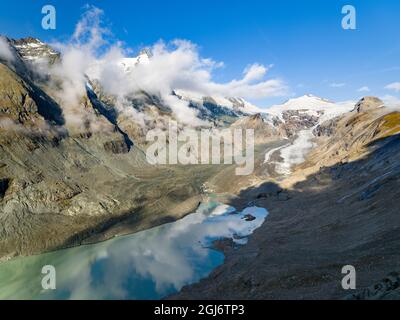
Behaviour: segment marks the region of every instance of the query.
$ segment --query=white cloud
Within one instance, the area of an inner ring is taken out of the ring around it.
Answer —
[[[269,68],[259,64],[250,65],[244,70],[242,79],[234,80],[224,83],[217,83],[212,80],[212,72],[222,64],[208,59],[204,59],[200,57],[197,46],[189,41],[181,40],[176,40],[170,43],[158,42],[151,48],[152,56],[147,63],[137,64],[129,74],[121,73],[121,68],[115,68],[123,58],[121,51],[114,52],[114,57],[108,56],[100,61],[96,68],[93,68],[91,76],[97,78],[109,88],[113,85],[109,80],[118,77],[126,78],[125,84],[128,86],[123,89],[123,94],[127,94],[131,91],[143,90],[154,93],[170,94],[174,90],[183,90],[198,93],[203,95],[232,96],[239,96],[245,98],[262,98],[286,94],[287,89],[284,83],[278,79],[264,80]],[[110,77],[110,71],[115,74]],[[110,63],[114,65],[110,70]],[[107,76],[105,76],[105,70],[107,70]]]
[[[400,98],[395,96],[390,95],[386,95],[381,98],[384,102],[386,106],[394,108],[400,108]]]
[[[392,90],[397,91],[395,92],[400,92],[400,82],[396,82],[389,84],[386,86],[385,85],[385,89]]]
[[[332,83],[331,82],[330,87],[335,88],[340,88],[345,86],[347,84],[343,83]]]
[[[67,105],[76,105],[84,93],[86,80],[85,75],[98,80],[106,92],[117,97],[118,107],[122,109],[126,108],[126,98],[133,95],[141,90],[160,96],[163,101],[170,106],[179,120],[188,124],[199,125],[199,120],[194,109],[188,107],[188,102],[183,102],[172,95],[173,90],[181,90],[193,92],[206,96],[236,96],[250,99],[254,99],[285,95],[288,91],[285,83],[279,79],[266,79],[269,67],[259,64],[252,64],[245,68],[242,78],[222,83],[214,82],[213,73],[223,66],[223,62],[217,62],[209,58],[201,57],[197,46],[190,41],[182,40],[175,40],[169,43],[160,41],[149,48],[152,56],[143,63],[137,63],[137,59],[129,57],[130,48],[125,48],[119,41],[109,41],[110,31],[103,26],[102,19],[103,11],[94,7],[88,7],[87,11],[77,25],[74,34],[68,42],[55,44],[63,55],[62,63],[50,71],[62,81],[62,89],[60,93],[60,98]],[[126,72],[128,63],[130,72]]]
[[[2,59],[9,62],[14,60],[15,58],[12,52],[8,43],[4,38],[0,36],[0,59]]]
[[[370,92],[370,88],[368,86],[364,86],[360,88],[359,87],[358,92]]]

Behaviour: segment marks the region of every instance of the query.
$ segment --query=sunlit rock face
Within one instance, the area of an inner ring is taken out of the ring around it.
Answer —
[[[364,97],[356,104],[355,109],[358,112],[366,112],[370,110],[374,110],[380,108],[384,106],[384,104],[382,100],[376,97]]]

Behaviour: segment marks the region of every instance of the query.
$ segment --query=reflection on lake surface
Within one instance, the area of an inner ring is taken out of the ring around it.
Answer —
[[[246,244],[246,237],[262,224],[267,214],[266,209],[254,207],[248,208],[237,214],[234,208],[214,202],[210,202],[201,205],[196,212],[178,221],[131,235],[117,238],[101,243],[73,248],[45,254],[18,259],[0,264],[0,299],[159,299],[178,291],[185,285],[196,282],[205,277],[215,268],[224,262],[223,254],[210,248],[213,240],[221,238],[230,238],[238,244]],[[44,291],[41,285],[42,277],[41,270],[44,265],[53,265],[56,269],[57,289]]]

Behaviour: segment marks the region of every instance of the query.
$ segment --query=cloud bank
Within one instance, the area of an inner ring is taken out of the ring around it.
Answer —
[[[98,80],[105,92],[117,98],[117,108],[122,112],[127,108],[133,108],[127,103],[127,99],[142,91],[159,96],[164,103],[169,105],[179,121],[196,126],[204,124],[197,117],[196,110],[188,107],[188,102],[181,100],[173,94],[173,90],[182,90],[205,96],[230,97],[239,97],[250,99],[257,99],[276,96],[282,96],[287,94],[287,87],[281,79],[265,79],[270,67],[255,63],[248,66],[244,69],[242,77],[225,83],[218,83],[213,80],[213,73],[224,64],[208,58],[201,57],[198,46],[188,40],[175,40],[169,43],[160,41],[149,47],[150,57],[146,56],[134,57],[130,55],[131,49],[127,48],[123,43],[113,38],[109,28],[105,27],[102,18],[104,14],[101,9],[91,6],[86,9],[81,19],[76,26],[74,34],[67,42],[52,44],[62,52],[62,62],[51,69],[50,73],[61,81],[61,88],[58,92],[60,100],[67,106],[76,106],[85,92],[86,76],[93,80]]]
[[[341,88],[347,85],[344,83],[332,83],[331,82],[330,87],[335,88]]]
[[[400,82],[393,82],[395,83],[388,84],[385,88],[385,89],[392,90],[398,92],[400,92]]]
[[[358,92],[370,92],[370,90],[368,86],[364,86],[360,88],[359,87]]]
[[[395,96],[390,95],[386,95],[381,98],[384,102],[386,106],[393,108],[400,109],[400,98],[399,98]]]
[[[13,54],[7,41],[1,36],[0,37],[0,59],[2,59],[8,62],[10,62],[14,61],[15,58]]]

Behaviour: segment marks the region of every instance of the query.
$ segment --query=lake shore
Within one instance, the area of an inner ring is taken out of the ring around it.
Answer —
[[[241,192],[239,197],[232,199],[231,204],[239,209],[251,203],[268,209],[269,215],[264,224],[251,236],[247,245],[234,249],[223,249],[226,256],[225,263],[213,271],[210,276],[195,284],[183,288],[180,293],[171,296],[167,299],[279,299],[338,299],[357,298],[400,299],[400,293],[395,285],[399,269],[400,253],[400,226],[398,222],[397,202],[400,195],[396,179],[390,179],[379,185],[379,197],[366,197],[361,193],[353,193],[343,201],[339,201],[355,186],[365,185],[374,180],[374,174],[365,172],[363,168],[376,158],[370,157],[344,166],[339,163],[338,168],[324,168],[308,175],[301,168],[292,176],[280,183],[268,182]],[[342,268],[347,265],[355,266],[357,273],[357,290],[349,291],[343,289],[341,283],[343,277]],[[380,285],[374,289],[374,284],[393,283],[389,287]]]
[[[89,221],[76,221],[77,225],[66,228],[60,227],[59,233],[39,235],[32,243],[32,247],[21,248],[21,250],[6,254],[0,255],[0,263],[14,258],[40,254],[83,245],[88,245],[109,240],[115,237],[133,234],[145,230],[181,219],[196,210],[201,202],[208,197],[209,192],[222,194],[219,198],[223,203],[228,203],[240,193],[240,191],[260,181],[260,165],[266,150],[284,142],[279,141],[256,146],[255,153],[255,172],[248,176],[235,176],[236,165],[212,165],[178,166],[158,168],[145,168],[141,170],[141,175],[149,175],[149,179],[155,179],[154,183],[149,180],[132,186],[134,190],[131,196],[138,199],[130,210],[123,212],[117,212],[107,217],[93,218]],[[163,188],[164,194],[159,199],[155,198],[157,192],[152,190],[152,186],[158,183],[157,190]],[[211,186],[214,190],[204,190],[205,186]],[[56,244],[47,246],[48,242]],[[151,170],[155,172],[145,173]],[[144,201],[139,203],[140,198]]]

